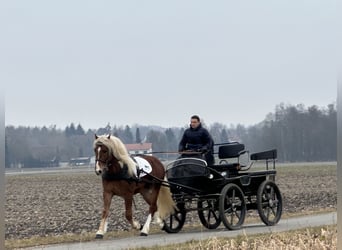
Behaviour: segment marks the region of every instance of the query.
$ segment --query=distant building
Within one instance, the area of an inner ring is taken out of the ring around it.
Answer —
[[[131,154],[147,154],[151,155],[152,149],[152,143],[137,143],[135,144],[125,144],[126,147],[130,155]]]

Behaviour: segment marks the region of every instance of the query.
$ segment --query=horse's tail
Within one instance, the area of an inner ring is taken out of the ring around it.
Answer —
[[[158,195],[157,204],[159,216],[162,220],[163,219],[170,215],[174,213],[177,208],[176,204],[173,199],[172,196],[170,189],[170,187],[162,184]],[[168,181],[167,180],[166,175],[164,178],[164,182]]]

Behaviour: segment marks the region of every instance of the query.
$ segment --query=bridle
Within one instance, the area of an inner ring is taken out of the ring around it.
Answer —
[[[109,154],[106,160],[103,160],[98,157],[101,157],[97,154],[96,153],[95,164],[95,171],[96,173],[96,168],[97,162],[99,162],[103,164],[104,164],[103,171],[108,171],[109,168],[113,166],[113,163],[114,165],[116,161],[119,161],[111,154]],[[95,148],[97,149],[99,146],[103,146],[103,144],[102,143],[98,143]]]
[[[108,169],[108,167],[112,166],[112,163],[108,161],[110,160],[105,161],[100,159],[95,159],[95,169],[96,167],[96,162],[100,162],[105,164],[105,167],[103,167]]]
[[[108,160],[106,161],[100,159],[95,159],[95,162],[98,162],[105,163],[107,166]]]
[[[98,158],[95,159],[95,172],[96,170],[96,163],[99,162],[105,164],[104,169],[105,171],[105,169],[108,170],[108,167],[112,166],[112,164],[109,159],[109,156],[106,161],[102,160]]]

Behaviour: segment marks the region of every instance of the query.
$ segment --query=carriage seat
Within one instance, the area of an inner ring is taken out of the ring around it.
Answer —
[[[270,150],[256,153],[251,154],[250,157],[251,160],[273,160],[277,158],[277,151],[276,149],[272,149],[274,150]]]
[[[224,163],[222,164],[211,165],[208,167],[215,169],[215,170],[220,172],[225,171],[235,171],[240,170],[241,167],[239,163]]]
[[[245,153],[245,146],[244,144],[236,143],[230,143],[218,147],[218,157],[220,160],[220,164],[209,166],[212,168],[218,171],[235,171],[240,170],[240,165],[238,161],[231,163],[227,163],[229,162],[225,159],[236,158]]]
[[[225,145],[219,147],[218,151],[218,155],[219,159],[236,158],[240,156],[241,154],[245,153],[245,145],[243,144],[237,143],[234,143]]]

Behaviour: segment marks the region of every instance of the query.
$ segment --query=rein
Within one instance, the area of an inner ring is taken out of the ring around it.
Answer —
[[[146,153],[149,154],[188,154],[192,155],[197,154],[203,154],[203,152],[197,151],[153,151],[151,152]],[[132,154],[135,155],[142,155],[140,154]]]

